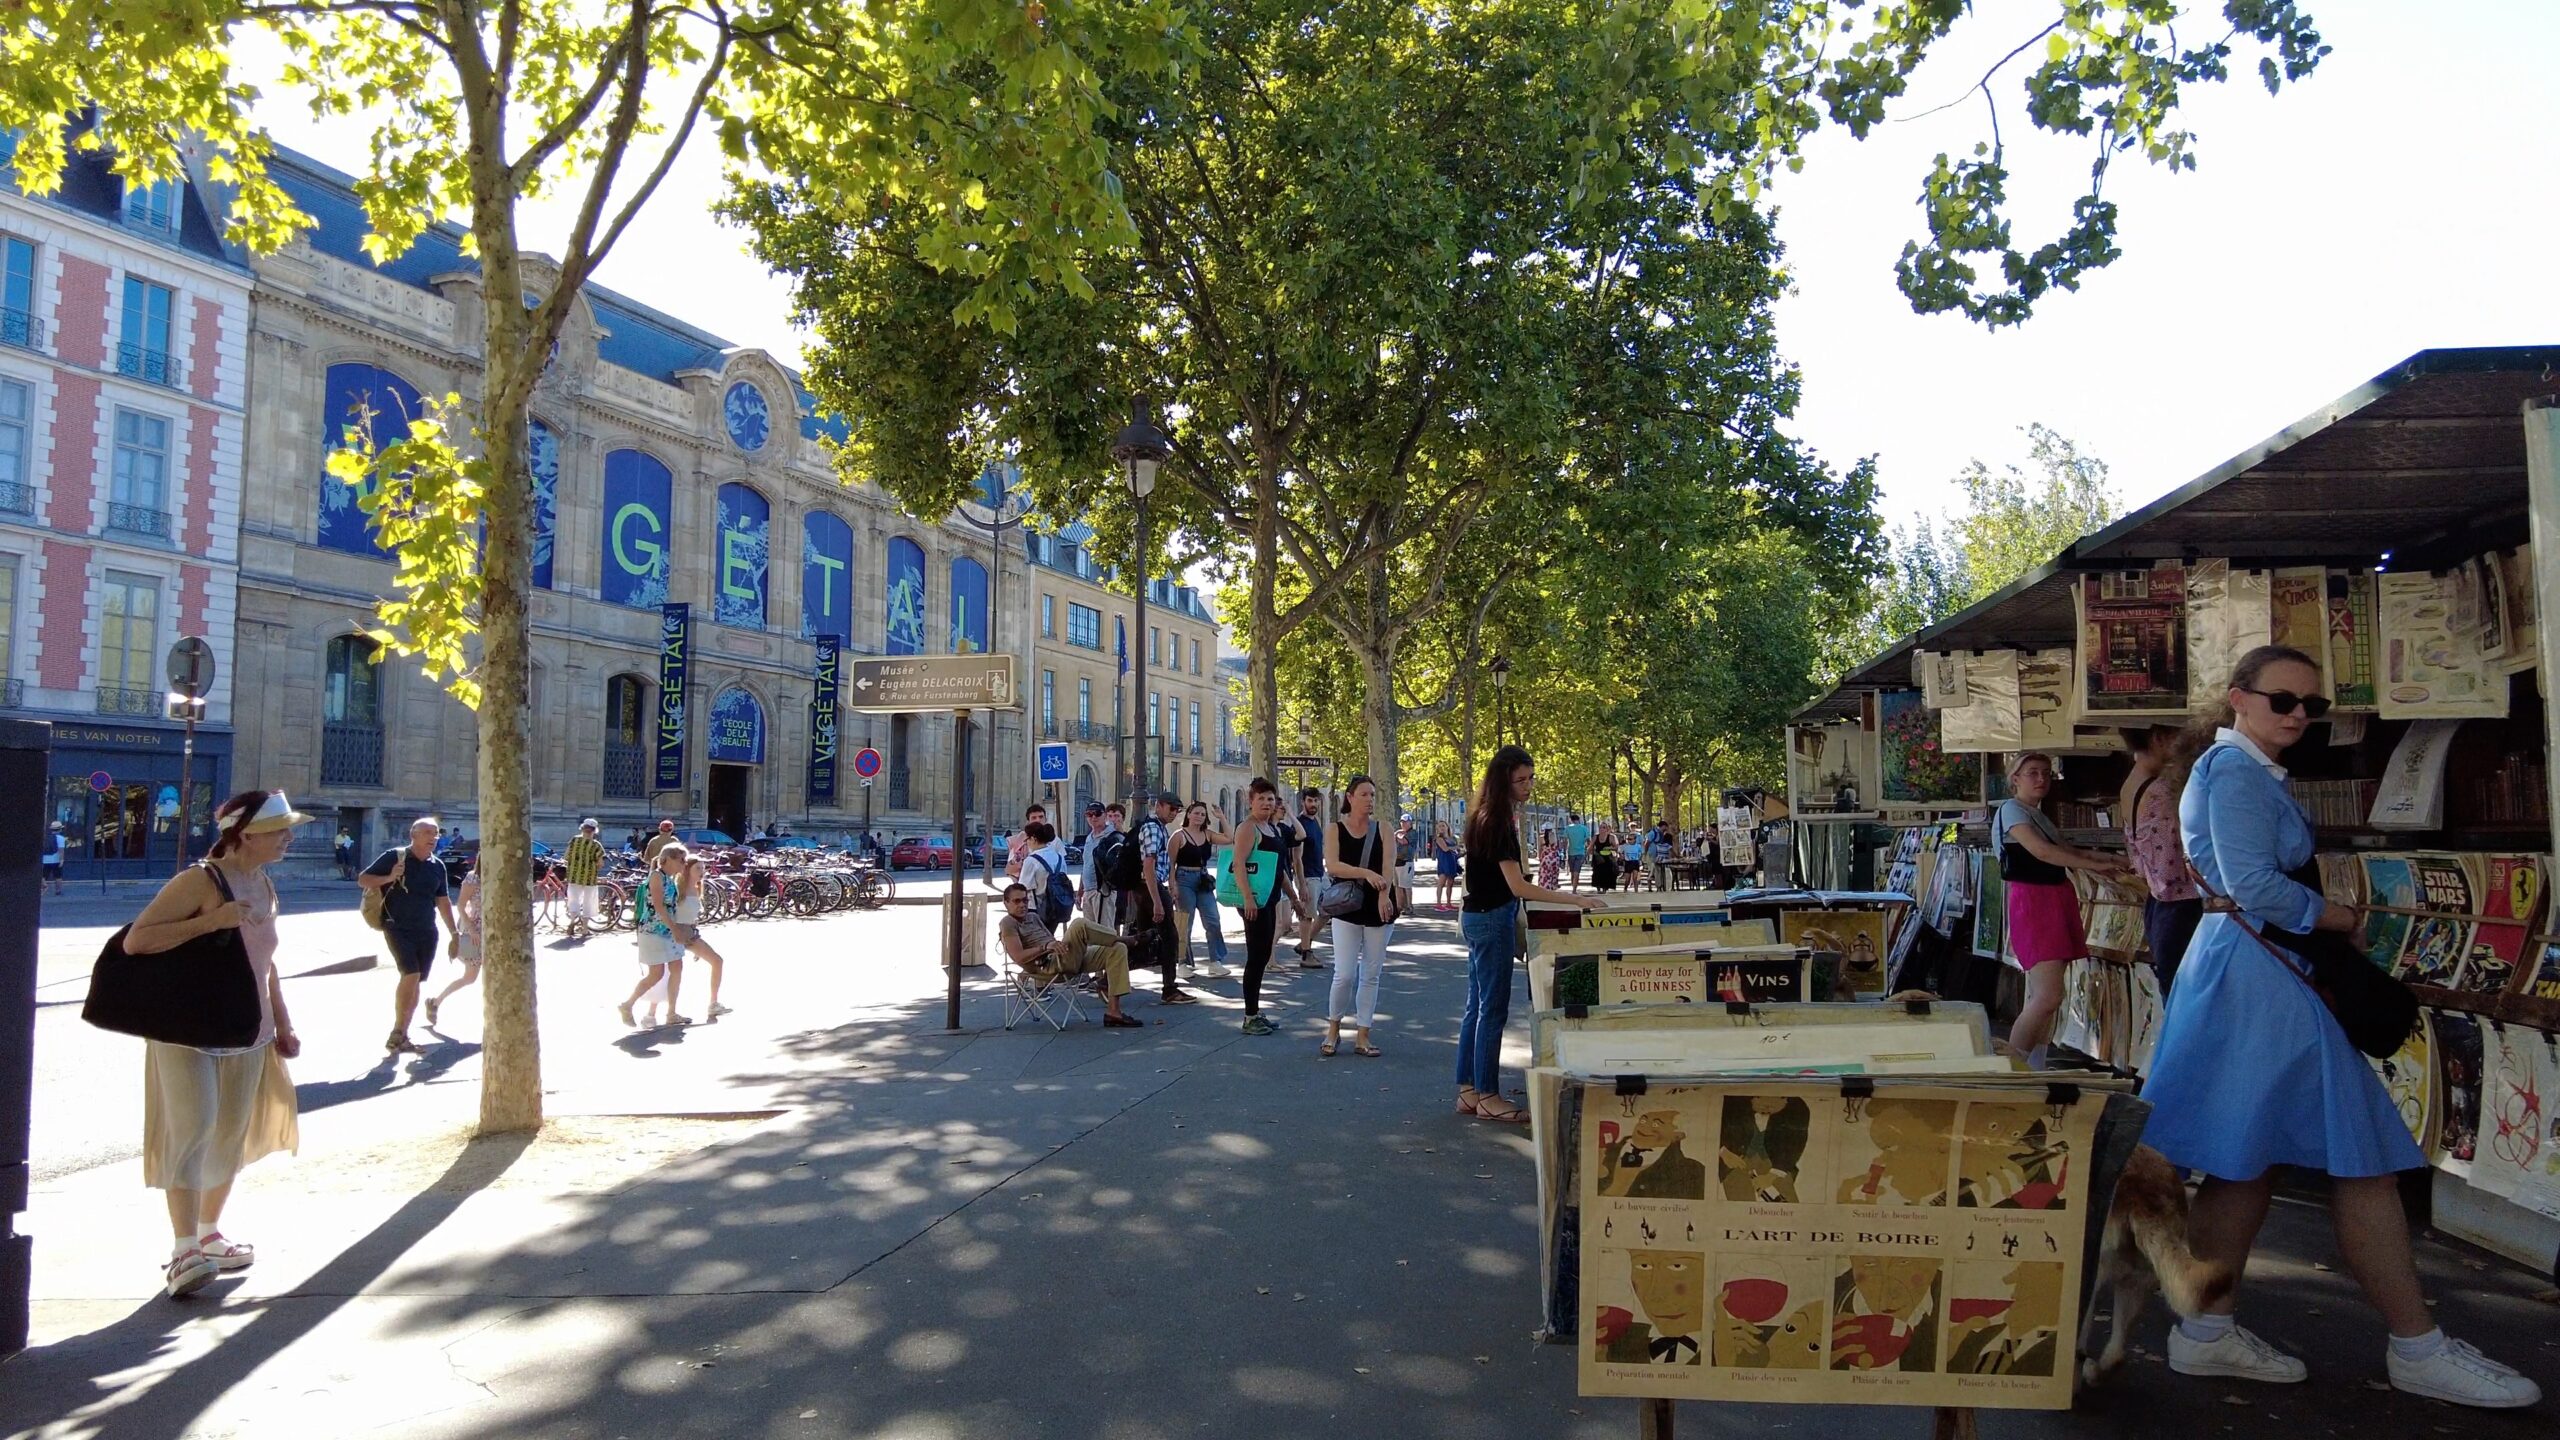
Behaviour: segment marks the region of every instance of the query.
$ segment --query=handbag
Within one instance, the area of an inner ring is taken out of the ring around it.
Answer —
[[[256,979],[241,932],[234,926],[209,931],[166,951],[136,955],[124,950],[130,923],[110,936],[94,966],[82,1020],[104,1030],[197,1049],[242,1049],[255,1043],[264,1019]],[[235,898],[220,871],[208,862],[203,867],[227,905]]]
[[[1269,905],[1276,885],[1279,855],[1256,848],[1247,855],[1247,868],[1254,895],[1253,903],[1258,907]],[[1236,886],[1231,860],[1231,850],[1221,850],[1214,862],[1218,900],[1229,907],[1241,909],[1246,902],[1243,894]]]
[[[2314,992],[2358,1051],[2380,1060],[2395,1055],[2419,1022],[2419,1004],[2414,990],[2333,934],[2318,931],[2307,935],[2270,928],[2266,934],[2250,926],[2234,901],[2216,894],[2190,861],[2188,871],[2204,900],[2205,912],[2226,914],[2280,965]]]
[[[1331,878],[1326,881],[1317,895],[1316,909],[1323,917],[1339,919],[1349,918],[1366,907],[1371,889],[1362,882],[1347,878]],[[1363,859],[1370,862],[1367,868],[1373,868],[1381,853],[1377,823],[1373,819]]]

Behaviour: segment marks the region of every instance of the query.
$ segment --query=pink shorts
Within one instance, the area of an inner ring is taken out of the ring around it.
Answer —
[[[2059,883],[2022,883],[2011,880],[2006,887],[2010,945],[2022,968],[2030,970],[2040,964],[2084,958],[2088,950],[2076,891],[2067,881]]]

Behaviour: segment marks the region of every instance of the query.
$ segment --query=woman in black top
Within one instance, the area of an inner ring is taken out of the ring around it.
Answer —
[[[1205,803],[1195,802],[1187,808],[1183,825],[1172,837],[1176,927],[1187,957],[1194,914],[1202,918],[1211,960],[1206,966],[1195,966],[1185,959],[1183,978],[1226,979],[1228,949],[1217,899],[1215,877],[1209,869],[1216,846],[1233,841]]]
[[[1248,816],[1231,849],[1230,867],[1245,923],[1247,955],[1243,986],[1246,1015],[1241,1027],[1243,1034],[1261,1036],[1276,1034],[1276,1026],[1260,1013],[1261,985],[1275,949],[1278,910],[1270,901],[1275,892],[1267,890],[1258,893],[1253,881],[1253,855],[1268,855],[1267,865],[1275,877],[1289,854],[1304,839],[1296,826],[1280,819],[1280,796],[1275,784],[1258,776],[1250,783]]]
[[[1330,989],[1327,1034],[1319,1054],[1329,1058],[1337,1052],[1343,1018],[1351,1014],[1356,1020],[1355,1053],[1368,1059],[1380,1055],[1370,1038],[1390,928],[1396,914],[1394,877],[1399,847],[1374,815],[1378,787],[1367,775],[1354,775],[1345,789],[1345,812],[1335,825],[1334,843],[1325,861],[1328,881],[1347,881],[1359,888],[1363,902],[1355,911],[1331,918],[1335,971]],[[1352,1011],[1356,983],[1357,1011]]]
[[[1462,929],[1469,953],[1469,991],[1459,1033],[1457,1072],[1457,1111],[1491,1120],[1527,1124],[1527,1111],[1502,1095],[1498,1079],[1499,1059],[1511,998],[1518,901],[1535,900],[1573,906],[1586,912],[1600,907],[1597,897],[1553,891],[1530,883],[1523,874],[1518,809],[1530,797],[1535,765],[1525,748],[1506,744],[1491,758],[1467,822]]]

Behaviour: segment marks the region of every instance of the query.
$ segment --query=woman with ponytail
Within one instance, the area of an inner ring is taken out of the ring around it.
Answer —
[[[145,1185],[164,1190],[175,1242],[164,1272],[166,1294],[173,1299],[199,1291],[219,1273],[247,1268],[256,1259],[253,1247],[226,1239],[217,1227],[238,1170],[264,1155],[298,1149],[297,1095],[283,1061],[300,1052],[275,969],[277,897],[265,869],[284,855],[293,828],[312,819],[294,810],[283,793],[260,790],[237,794],[214,811],[215,840],[204,862],[167,881],[126,933],[124,950],[133,955],[162,953],[219,929],[238,928],[257,984],[262,1020],[254,1042],[240,1049],[200,1049],[146,1039],[143,1160]]]
[[[1491,757],[1466,824],[1462,929],[1469,953],[1469,990],[1460,1026],[1456,1078],[1457,1112],[1504,1123],[1527,1124],[1528,1111],[1504,1096],[1499,1085],[1499,1062],[1511,998],[1519,901],[1536,900],[1594,911],[1601,904],[1596,896],[1569,894],[1530,883],[1523,874],[1518,808],[1530,798],[1535,764],[1525,747],[1505,744]]]
[[[2182,839],[2207,910],[2183,958],[2144,1097],[2154,1108],[2143,1138],[2174,1164],[2204,1176],[2188,1221],[2191,1245],[2200,1258],[2240,1276],[2272,1202],[2275,1166],[2328,1174],[2333,1223],[2347,1266],[2389,1327],[2386,1369],[2391,1386],[2414,1394],[2483,1408],[2522,1408],[2540,1401],[2536,1384],[2439,1330],[2423,1296],[2394,1174],[2427,1164],[2381,1082],[2309,981],[2307,958],[2326,930],[2361,940],[2361,918],[2320,890],[2313,828],[2286,788],[2278,758],[2328,709],[2314,661],[2290,647],[2262,646],[2241,657],[2226,693],[2214,742],[2195,763],[2178,806]],[[2172,1329],[2168,1363],[2177,1373],[2283,1383],[2304,1381],[2308,1367],[2234,1323],[2238,1285]]]

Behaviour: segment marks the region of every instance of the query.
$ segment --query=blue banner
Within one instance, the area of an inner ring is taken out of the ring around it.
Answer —
[[[689,661],[689,606],[681,601],[661,604],[662,623],[656,756],[653,791],[683,791],[686,787],[685,751],[687,726],[685,698]]]
[[[760,493],[740,483],[722,485],[717,493],[718,581],[716,616],[720,624],[760,630],[765,627],[771,505]]]
[[[671,531],[672,475],[664,464],[644,452],[626,449],[610,452],[605,458],[603,558],[600,589],[604,602],[652,609],[667,603],[669,565],[668,544]]]
[[[815,640],[814,688],[811,709],[811,745],[806,787],[808,803],[832,805],[836,800],[838,752],[838,691],[840,640],[835,634],[821,634]]]
[[[966,556],[953,559],[951,567],[950,626],[947,648],[951,654],[985,653],[989,649],[988,636],[989,584],[986,568],[979,562]]]
[[[920,546],[908,538],[891,539],[887,549],[884,653],[891,655],[909,655],[923,653],[926,597],[923,552]]]
[[[528,466],[532,479],[534,510],[534,534],[532,556],[532,585],[546,590],[553,586],[560,448],[557,436],[539,420],[528,421]]]
[[[827,634],[842,637],[852,634],[850,613],[853,534],[847,522],[826,511],[810,511],[804,523],[801,636],[808,639]]]
[[[761,764],[764,758],[764,719],[760,704],[753,693],[741,687],[733,686],[719,692],[712,703],[709,719],[707,758],[713,763]]]
[[[359,505],[359,496],[372,493],[378,483],[371,476],[361,488],[326,473],[325,458],[357,438],[373,449],[407,440],[411,421],[424,415],[424,404],[415,387],[391,372],[363,362],[329,366],[324,378],[322,453],[324,459],[316,540],[320,546],[358,555],[386,556],[376,543],[368,518]]]

